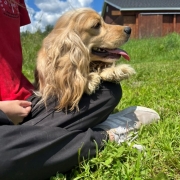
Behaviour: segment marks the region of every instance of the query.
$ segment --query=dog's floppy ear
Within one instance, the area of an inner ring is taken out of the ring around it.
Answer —
[[[42,100],[45,101],[51,96],[55,96],[58,98],[58,102],[57,109],[62,110],[63,108],[72,110],[76,108],[78,111],[78,104],[81,98],[87,83],[87,78],[89,71],[89,62],[90,62],[88,49],[86,48],[78,34],[72,30],[62,29],[57,29],[59,30],[54,30],[44,39],[43,46],[39,53],[37,63],[37,69],[39,77],[38,78],[39,90],[42,95]]]

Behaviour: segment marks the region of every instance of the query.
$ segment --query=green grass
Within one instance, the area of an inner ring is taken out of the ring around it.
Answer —
[[[149,107],[154,109],[161,115],[161,121],[142,128],[140,129],[138,138],[133,142],[145,146],[145,151],[140,152],[124,143],[120,146],[113,143],[108,142],[104,150],[98,153],[96,157],[87,161],[82,162],[72,170],[70,174],[58,174],[50,179],[53,180],[66,180],[71,179],[75,180],[82,179],[88,180],[92,179],[101,180],[180,180],[180,163],[179,159],[180,155],[180,69],[180,35],[176,34],[172,34],[161,38],[153,38],[137,40],[131,40],[122,48],[127,51],[131,57],[131,62],[125,62],[125,60],[121,60],[121,63],[130,63],[135,69],[137,74],[128,80],[122,82],[123,96],[120,102],[114,112],[118,111],[127,107],[134,105],[139,105]],[[39,32],[33,35],[31,34],[23,34],[22,39],[24,62],[23,71],[30,81],[33,82],[33,70],[35,66],[35,60],[37,52],[40,47],[44,35]]]

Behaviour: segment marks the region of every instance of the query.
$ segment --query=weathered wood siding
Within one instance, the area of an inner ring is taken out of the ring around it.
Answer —
[[[171,12],[165,11],[161,12],[160,10],[159,12],[153,11],[146,11],[142,12],[138,11],[122,12],[114,7],[110,5],[107,4],[106,8],[105,9],[104,17],[103,17],[106,23],[112,24],[116,24],[129,26],[133,29],[132,30],[131,38],[138,38],[157,37],[164,36],[170,33],[175,32],[180,33],[180,14],[177,13],[179,12]]]
[[[176,32],[179,33],[180,33],[180,14],[176,15]]]
[[[162,36],[167,35],[169,33],[173,32],[174,31],[173,24],[173,16],[175,15],[168,15],[170,14],[166,15],[164,13],[163,18],[163,20],[161,24],[162,28]]]
[[[106,23],[111,24],[116,24],[123,25],[123,16],[122,16],[119,14],[120,12],[121,11],[117,11],[117,9],[113,7],[108,5],[106,8],[105,12],[104,17],[103,17]],[[118,13],[115,13],[116,12]]]
[[[140,14],[139,17],[139,29],[138,36],[139,38],[152,37],[157,37],[161,36],[162,28],[162,15],[146,15]]]

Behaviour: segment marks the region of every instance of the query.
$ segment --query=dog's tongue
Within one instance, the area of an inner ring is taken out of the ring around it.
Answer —
[[[108,53],[118,54],[122,55],[126,60],[130,60],[130,58],[126,51],[125,51],[121,49],[115,48],[117,49],[109,50],[111,49],[106,49],[106,51],[110,52]]]

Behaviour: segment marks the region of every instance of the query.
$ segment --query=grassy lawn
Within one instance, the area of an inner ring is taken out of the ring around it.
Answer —
[[[135,69],[137,74],[127,81],[121,83],[123,91],[123,97],[114,111],[118,111],[127,107],[134,105],[146,106],[155,109],[160,115],[162,120],[157,123],[141,128],[137,139],[133,143],[144,145],[145,150],[141,152],[124,143],[121,146],[108,142],[104,150],[99,153],[98,152],[96,157],[88,161],[82,162],[69,173],[71,174],[58,174],[54,177],[51,177],[51,180],[66,180],[71,179],[75,180],[82,179],[89,180],[93,179],[100,180],[180,180],[180,35],[176,34],[171,34],[162,38],[153,38],[138,40],[131,40],[122,48],[130,54],[131,62],[125,62],[125,60],[121,60],[121,63],[130,63]],[[22,41],[24,60],[23,72],[32,83],[33,81],[33,71],[35,64],[35,60],[37,52],[41,45],[44,34],[38,32],[38,33],[32,35],[27,33],[22,36]]]

